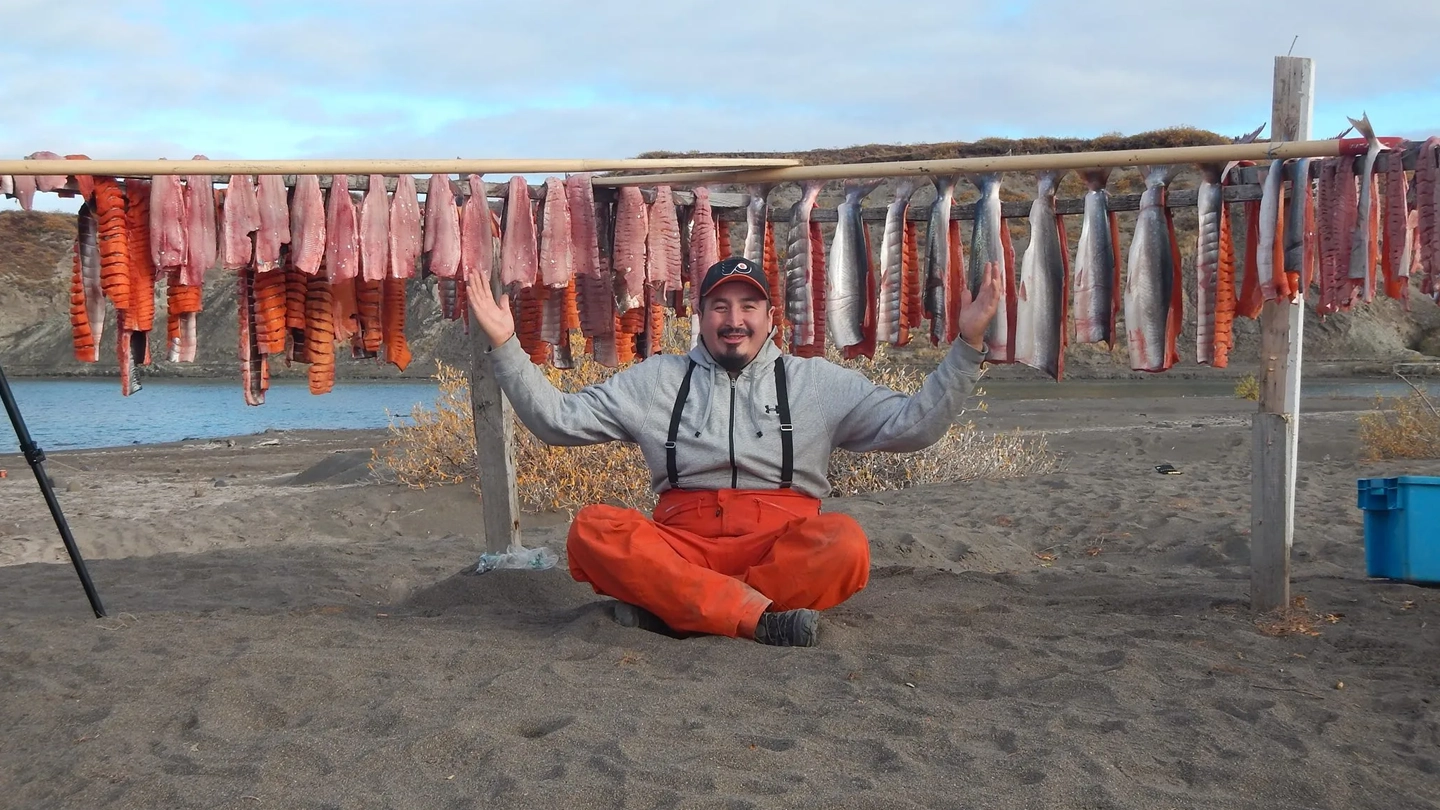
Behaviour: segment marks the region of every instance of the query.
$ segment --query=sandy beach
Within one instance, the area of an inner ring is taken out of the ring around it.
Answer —
[[[1293,580],[1319,635],[1267,635],[1247,608],[1251,403],[1227,397],[991,402],[983,429],[1044,431],[1063,468],[1031,479],[948,484],[827,501],[826,509],[853,514],[872,537],[874,569],[868,589],[826,615],[819,648],[785,650],[716,637],[677,641],[614,624],[605,600],[556,570],[469,574],[481,550],[478,501],[465,486],[416,491],[369,479],[365,463],[382,432],[279,433],[181,444],[52,454],[48,467],[110,617],[94,620],[23,459],[0,455],[0,699],[0,805],[9,808],[828,808],[1440,808],[1440,592],[1366,578],[1356,478],[1400,474],[1440,475],[1440,462],[1362,462],[1355,417],[1374,403],[1340,398],[1307,402],[1302,431]],[[563,550],[565,515],[530,516],[525,542]],[[1157,475],[1159,463],[1175,464],[1182,475]]]

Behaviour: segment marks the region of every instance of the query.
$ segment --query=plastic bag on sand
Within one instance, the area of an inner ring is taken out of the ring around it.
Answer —
[[[517,569],[542,570],[554,567],[558,561],[558,557],[549,548],[539,547],[534,549],[512,548],[503,553],[482,553],[474,573],[480,574],[499,569]]]

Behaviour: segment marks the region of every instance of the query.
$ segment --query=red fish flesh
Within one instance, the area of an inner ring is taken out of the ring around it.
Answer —
[[[538,274],[536,225],[528,187],[523,177],[517,175],[510,179],[503,213],[504,225],[501,242],[501,285],[512,291],[534,285]]]
[[[373,174],[368,177],[369,187],[363,198],[359,216],[359,253],[361,278],[369,282],[380,282],[387,276],[389,253],[389,239],[388,228],[390,204],[383,175]]]
[[[421,255],[421,215],[414,177],[403,173],[398,179],[395,193],[391,201],[388,226],[389,255],[388,272],[391,278],[409,279],[413,274],[416,260]]]
[[[205,273],[216,265],[218,258],[217,208],[212,176],[208,175],[186,175],[185,206],[186,257],[181,270],[181,284],[189,286],[202,286]],[[193,160],[205,160],[205,156],[197,155]]]
[[[326,228],[326,207],[324,195],[316,175],[302,175],[297,180],[290,209],[291,246],[289,260],[297,270],[309,276],[318,274],[325,255],[327,241]]]
[[[569,176],[565,182],[570,214],[572,247],[575,275],[579,277],[598,276],[600,266],[595,204],[591,173],[582,173]]]
[[[255,244],[255,258],[257,271],[264,273],[281,269],[281,246],[289,243],[291,238],[287,197],[287,190],[281,177],[277,175],[261,175],[257,183],[257,201],[259,221]]]
[[[648,230],[648,219],[645,202],[639,188],[634,186],[620,187],[616,208],[614,228],[613,268],[617,290],[624,291],[618,297],[618,306],[621,314],[644,305],[646,242]]]
[[[248,266],[251,262],[253,253],[251,235],[260,225],[259,210],[255,187],[249,175],[231,175],[225,192],[222,218],[223,252],[222,260],[224,269],[235,270]]]
[[[181,177],[172,175],[155,176],[151,183],[149,209],[149,242],[152,259],[157,271],[174,270],[184,266],[186,253],[185,206],[185,190]]]
[[[690,297],[691,308],[698,311],[699,288],[705,272],[714,264],[720,260],[717,228],[707,188],[700,186],[693,189],[694,199],[689,225],[688,246]]]
[[[325,263],[328,277],[332,284],[356,278],[359,272],[359,226],[357,209],[348,189],[348,177],[344,175],[333,175],[327,201]]]
[[[1440,137],[1430,137],[1422,146],[1417,155],[1415,172],[1416,194],[1416,243],[1414,259],[1423,274],[1422,291],[1440,302]]]
[[[457,277],[460,265],[460,234],[459,213],[455,200],[456,196],[448,175],[432,175],[427,188],[423,241],[425,256],[425,266],[430,273],[440,278],[448,279]]]
[[[547,177],[544,182],[545,196],[541,206],[539,247],[537,259],[541,282],[547,287],[554,289],[565,289],[574,275],[574,260],[571,217],[566,191],[562,181],[556,177]]]
[[[670,186],[658,186],[655,190],[655,201],[650,205],[647,227],[647,239],[646,276],[653,289],[662,295],[683,291],[683,273],[679,226],[672,192]]]
[[[481,175],[471,174],[467,178],[469,192],[460,211],[461,227],[461,273],[467,284],[478,284],[488,289],[493,270],[493,246],[492,213],[489,207],[486,188]]]

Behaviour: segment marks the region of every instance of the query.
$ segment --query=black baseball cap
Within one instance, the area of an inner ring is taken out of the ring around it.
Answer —
[[[713,264],[706,272],[699,290],[699,297],[702,298],[710,293],[715,287],[724,282],[738,280],[744,280],[754,285],[768,300],[770,295],[769,282],[759,263],[743,257],[730,257]]]

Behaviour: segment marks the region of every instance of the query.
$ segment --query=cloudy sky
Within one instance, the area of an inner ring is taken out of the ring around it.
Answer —
[[[1289,51],[1316,59],[1315,137],[1332,137],[1364,110],[1384,136],[1440,135],[1440,4],[1432,0],[1388,0],[1368,6],[1334,0],[1178,3],[1131,0],[967,2],[963,0],[732,0],[728,2],[549,0],[198,2],[0,0],[0,29],[9,32],[0,59],[0,155],[17,158],[41,149],[104,158],[505,157],[627,157],[653,149],[755,151],[1026,136],[1086,136],[1188,125],[1239,135],[1269,118],[1273,57]],[[61,208],[54,195],[39,195],[38,205]]]

